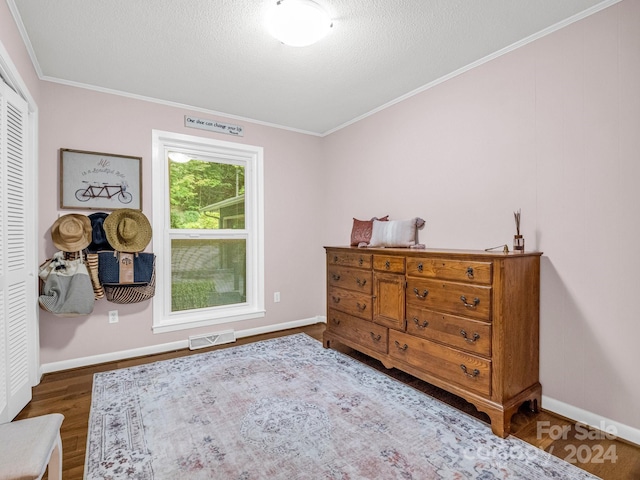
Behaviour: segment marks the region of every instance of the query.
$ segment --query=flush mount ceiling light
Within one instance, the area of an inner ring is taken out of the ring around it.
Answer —
[[[299,47],[311,45],[324,37],[332,26],[332,22],[327,12],[319,5],[311,0],[279,0],[269,11],[267,17],[267,28],[272,35],[286,45]]]

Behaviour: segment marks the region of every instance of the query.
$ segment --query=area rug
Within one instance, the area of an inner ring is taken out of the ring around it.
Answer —
[[[85,480],[150,479],[295,480],[424,479],[592,479],[597,478],[512,436],[504,440],[492,434],[488,425],[383,374],[339,352],[323,348],[320,342],[304,334],[298,334],[134,367],[95,374],[85,466]]]

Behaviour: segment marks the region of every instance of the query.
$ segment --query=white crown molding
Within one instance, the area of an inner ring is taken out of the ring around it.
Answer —
[[[145,96],[102,87],[45,76],[41,76],[40,80],[72,87],[80,88],[97,92],[119,96],[141,101],[149,102],[175,108],[197,112],[217,117],[222,117],[226,119],[231,119],[264,126],[312,136],[320,137],[323,135],[318,133],[281,125],[241,116],[180,103],[163,100]]]

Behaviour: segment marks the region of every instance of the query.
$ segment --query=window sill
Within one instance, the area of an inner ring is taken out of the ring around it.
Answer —
[[[264,317],[266,312],[264,309],[245,309],[234,312],[226,311],[221,315],[212,317],[209,312],[205,318],[191,315],[167,319],[160,323],[153,325],[153,332],[155,334],[197,328],[234,322]]]

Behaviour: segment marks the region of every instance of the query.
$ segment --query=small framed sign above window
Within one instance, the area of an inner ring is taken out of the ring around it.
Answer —
[[[141,210],[142,200],[142,157],[138,157],[67,149],[60,149],[60,209],[114,210],[120,208],[128,208]]]

